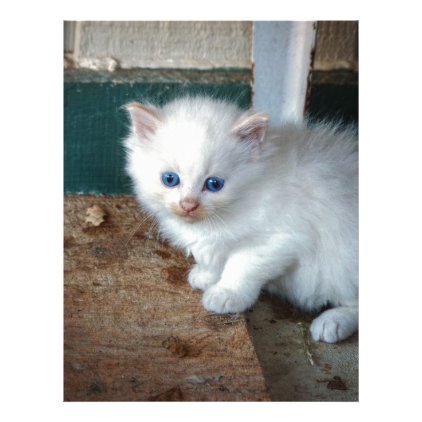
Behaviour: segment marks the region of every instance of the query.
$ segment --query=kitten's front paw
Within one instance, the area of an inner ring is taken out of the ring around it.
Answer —
[[[357,312],[347,308],[338,307],[340,308],[334,308],[326,311],[312,321],[310,328],[311,337],[313,341],[322,341],[328,343],[335,343],[345,339],[354,333],[358,327],[358,317]]]
[[[234,291],[216,285],[211,287],[204,293],[202,301],[203,305],[206,310],[218,313],[234,313],[241,312],[252,306],[256,298],[250,298],[242,295],[235,291]]]
[[[188,276],[188,281],[192,288],[199,289],[204,291],[217,282],[220,276],[208,270],[202,270],[198,265],[194,265],[191,269]]]

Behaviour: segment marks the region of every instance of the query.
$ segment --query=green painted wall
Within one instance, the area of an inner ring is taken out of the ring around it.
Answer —
[[[309,105],[306,113],[314,120],[331,120],[345,122],[343,123],[358,125],[359,100],[358,83],[358,74],[350,71],[314,71],[312,74],[312,85],[308,101]]]
[[[124,157],[121,141],[128,132],[128,120],[122,106],[131,101],[146,101],[161,105],[178,96],[189,94],[204,94],[233,101],[243,108],[248,108],[251,97],[251,91],[248,73],[244,71],[231,70],[208,72],[201,71],[195,72],[162,73],[148,70],[140,73],[124,72],[109,74],[72,71],[65,73],[64,96],[64,193],[116,194],[132,192],[129,180],[124,171]]]
[[[69,70],[65,72],[64,85],[64,193],[111,194],[132,193],[130,182],[124,171],[124,156],[121,142],[128,132],[128,120],[122,106],[131,101],[145,101],[160,105],[178,96],[189,94],[203,94],[225,99],[235,102],[242,108],[248,108],[251,100],[251,75],[248,69],[230,69],[207,71],[141,69],[143,70],[121,70],[114,72],[98,72],[87,70]],[[321,72],[314,72],[311,92],[307,114],[314,119],[324,119],[329,118],[357,124],[358,118],[358,86],[357,75],[345,73]]]

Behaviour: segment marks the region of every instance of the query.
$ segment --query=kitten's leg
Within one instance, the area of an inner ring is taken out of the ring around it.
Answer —
[[[353,334],[358,328],[358,306],[340,306],[326,311],[314,319],[310,327],[310,332],[312,340],[317,341],[321,341],[329,343],[334,343],[343,340]]]
[[[204,293],[202,303],[207,310],[219,313],[231,313],[242,312],[254,304],[258,297],[262,287],[270,280],[280,276],[294,260],[294,256],[293,252],[289,246],[284,244],[285,238],[278,237],[273,239],[264,246],[243,248],[233,253],[229,256],[225,265],[220,279],[218,283],[208,288]]]
[[[194,250],[192,252],[196,262],[189,271],[188,280],[189,284],[195,289],[199,289],[204,291],[213,285],[217,283],[220,278],[226,257],[225,249],[221,248],[218,254],[212,249],[201,248],[200,252]]]
[[[210,270],[206,267],[202,266],[198,264],[194,264],[191,268],[188,275],[188,281],[192,288],[199,289],[204,291],[214,284],[217,283],[220,277],[220,272]]]

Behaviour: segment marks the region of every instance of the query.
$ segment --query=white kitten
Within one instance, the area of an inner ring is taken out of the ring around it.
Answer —
[[[275,130],[268,129],[266,114],[241,111],[234,105],[201,97],[176,100],[160,109],[135,103],[127,104],[132,124],[132,134],[124,141],[127,152],[127,170],[133,181],[138,200],[146,210],[158,220],[161,233],[174,245],[193,255],[196,261],[187,278],[192,287],[203,290],[203,305],[207,310],[219,313],[241,312],[252,306],[263,288],[282,296],[305,311],[317,310],[328,305],[332,307],[313,321],[310,328],[311,338],[317,341],[336,342],[350,336],[358,328],[358,164],[357,141],[353,133],[325,124],[310,127],[304,123],[290,124]]]

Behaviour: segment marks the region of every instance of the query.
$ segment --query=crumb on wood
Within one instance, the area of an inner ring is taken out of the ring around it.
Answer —
[[[218,375],[209,377],[197,375],[192,375],[185,378],[188,383],[193,384],[197,384],[214,383],[218,383],[223,377],[222,375]]]
[[[106,213],[102,208],[97,205],[93,205],[93,206],[88,208],[86,212],[87,217],[86,218],[84,222],[89,223],[93,226],[98,226],[102,224],[105,220]]]
[[[186,376],[186,381],[191,384],[204,384],[210,379],[204,376],[192,375],[187,377]]]

